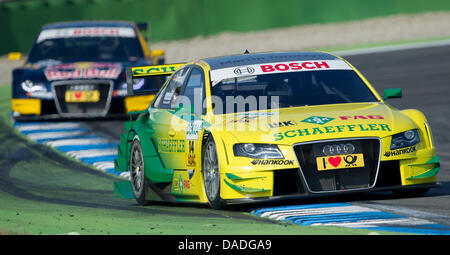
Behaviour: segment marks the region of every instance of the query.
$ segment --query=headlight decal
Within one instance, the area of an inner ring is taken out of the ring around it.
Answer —
[[[46,88],[45,84],[41,83],[36,83],[30,80],[26,80],[21,83],[21,85],[22,89],[27,92],[47,92],[47,88]]]
[[[234,144],[233,146],[234,156],[238,156],[259,159],[284,159],[284,157],[279,149],[277,145],[271,144],[261,144],[245,143],[241,143],[239,144]]]
[[[391,141],[390,150],[394,150],[413,146],[419,143],[420,141],[420,137],[417,129],[413,129],[415,130],[410,130],[400,133],[393,135]]]

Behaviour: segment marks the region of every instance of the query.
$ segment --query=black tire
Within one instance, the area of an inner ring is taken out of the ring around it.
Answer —
[[[212,136],[213,135],[209,135],[202,149],[202,169],[204,185],[205,190],[207,198],[211,208],[216,209],[221,209],[225,207],[225,202],[221,199],[220,194],[220,172],[218,159],[215,142]]]
[[[142,150],[141,145],[139,139],[137,135],[134,136],[132,145],[130,153],[130,177],[133,191],[136,201],[141,205],[147,205],[150,203],[146,199],[146,192],[148,185],[148,181],[145,176],[145,169]]]

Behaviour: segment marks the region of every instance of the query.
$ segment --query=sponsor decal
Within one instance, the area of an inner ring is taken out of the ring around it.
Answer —
[[[178,180],[178,190],[182,192],[183,190],[183,185],[184,187],[183,182],[181,175]]]
[[[147,66],[136,67],[132,67],[132,73],[133,77],[145,76],[154,75],[167,75],[171,74],[177,70],[177,69],[186,64],[169,64],[165,65]]]
[[[351,120],[368,119],[372,120],[377,119],[384,119],[384,117],[380,115],[355,115],[353,116],[340,116],[338,117],[342,120]]]
[[[327,117],[313,116],[306,119],[300,121],[300,122],[323,125],[327,123],[335,119],[336,118]],[[342,120],[353,120],[366,119],[371,120],[384,119],[384,117],[380,115],[356,115],[354,116],[340,116],[338,117]],[[302,124],[295,120],[287,120],[289,121],[284,121],[269,123],[268,126],[270,128],[278,128],[282,127],[293,126]]]
[[[199,131],[202,130],[203,125],[203,121],[201,120],[194,120],[194,121],[189,123],[187,127],[186,138],[186,140],[196,140],[198,139]]]
[[[48,29],[42,31],[39,35],[37,41],[39,43],[45,40],[61,38],[89,37],[118,37],[135,38],[136,34],[133,28],[121,27],[79,27],[75,28]]]
[[[270,118],[273,116],[277,115],[279,112],[254,112],[250,113],[247,112],[243,113],[239,113],[235,115],[234,119],[233,119],[230,121],[228,121],[229,117],[224,120],[224,124],[229,123],[249,123],[253,120],[255,120],[261,117]]]
[[[358,155],[347,155],[342,157],[344,160],[346,164],[346,167],[355,166],[356,168],[357,164],[355,164],[355,163],[358,158]]]
[[[92,79],[96,78],[111,79],[115,79],[119,76],[122,71],[121,65],[115,64],[93,63],[82,63],[78,64],[69,64],[54,66],[47,68],[44,73],[48,81],[52,81],[56,80],[77,79]]]
[[[190,189],[191,185],[190,184],[190,180],[183,180],[183,182],[184,188],[189,189]]]
[[[187,170],[189,175],[189,178],[190,180],[193,176],[195,169],[189,169]]]
[[[65,93],[65,101],[69,103],[76,102],[98,102],[100,99],[100,92],[97,90],[79,91],[81,90],[67,90]]]
[[[244,66],[240,67],[233,67],[217,69],[210,72],[212,84],[218,84],[221,80],[239,77],[253,75],[269,74],[287,72],[311,71],[324,70],[352,70],[348,64],[341,60],[319,60],[315,61],[300,61],[278,62],[274,62]]]
[[[178,177],[180,178],[174,180],[173,186],[175,191],[183,192],[184,189],[190,189],[191,187],[190,180],[183,180],[181,176]]]
[[[384,154],[385,157],[398,156],[414,152],[416,151],[416,146],[411,146],[413,147],[404,148],[395,150],[387,151]]]
[[[238,118],[232,120],[228,122],[227,121],[226,119],[224,122],[224,124],[237,123],[250,123],[252,119],[250,117],[246,116]]]
[[[249,66],[247,67],[239,67],[235,69],[234,68],[234,73],[237,75],[243,75],[252,74],[256,71],[255,70],[253,67]]]
[[[256,159],[252,161],[251,160],[251,164],[256,165],[292,165],[294,164],[294,160],[275,159],[274,159]]]
[[[334,119],[335,118],[323,117],[317,116],[314,116],[310,117],[301,121],[302,122],[308,123],[312,123],[321,125],[325,124]]]
[[[188,144],[188,152],[185,156],[186,162],[186,166],[191,167],[195,167],[196,164],[195,159],[195,142],[194,140],[190,140],[185,142],[189,143]]]
[[[191,177],[189,172],[189,178],[185,173],[187,172],[183,171],[175,171],[174,176],[172,183],[173,191],[179,192],[183,192],[187,191],[191,189],[192,185],[190,181]]]
[[[185,152],[185,140],[179,139],[173,139],[159,138],[157,139],[158,151],[161,152]]]
[[[313,69],[329,69],[331,68],[326,61],[315,61],[313,62],[297,62],[285,63],[273,64],[261,65],[260,67],[263,72],[285,71],[294,70],[292,71],[304,69],[310,70]]]
[[[368,132],[377,131],[390,132],[391,130],[388,124],[356,124],[354,125],[347,125],[327,126],[323,127],[307,128],[274,133],[273,136],[275,141],[281,140],[285,138],[293,138],[299,136],[306,136],[326,134],[334,133],[351,132]]]
[[[327,170],[340,169],[345,168],[364,167],[364,159],[363,154],[359,153],[360,154],[352,154],[335,156],[319,157],[316,158],[317,169],[318,171]]]
[[[243,112],[245,113],[240,113],[236,114],[236,117],[248,117],[252,119],[254,118],[263,117],[267,117],[274,116],[280,113],[278,112]]]
[[[287,121],[275,122],[274,122],[267,125],[271,128],[276,128],[290,126],[297,125],[296,121],[292,120]]]

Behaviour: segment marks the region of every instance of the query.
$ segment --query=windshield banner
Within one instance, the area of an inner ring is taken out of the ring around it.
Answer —
[[[136,35],[134,29],[129,27],[78,27],[76,28],[48,29],[44,30],[40,33],[38,37],[37,42],[38,43],[45,40],[61,38],[84,37],[123,37],[134,38]]]
[[[85,62],[87,63],[79,62],[81,63],[61,64],[63,65],[52,66],[46,69],[44,73],[48,81],[71,79],[89,79],[96,78],[111,79],[115,79],[119,76],[122,71],[122,67],[120,64],[106,63],[93,63]]]
[[[248,76],[254,75],[269,74],[288,72],[306,71],[329,70],[352,70],[352,68],[345,62],[341,60],[316,60],[312,61],[302,61],[280,62],[267,63],[250,65],[227,68],[219,69],[211,71],[211,80],[213,85],[214,85],[225,79]]]

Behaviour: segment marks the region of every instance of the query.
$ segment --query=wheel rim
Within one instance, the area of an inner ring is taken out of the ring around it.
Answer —
[[[214,201],[218,194],[220,182],[219,166],[218,161],[216,149],[214,143],[208,143],[206,147],[204,157],[203,172],[206,194],[209,201]]]
[[[137,194],[141,189],[143,185],[143,181],[142,174],[144,170],[143,161],[142,155],[140,147],[135,143],[133,146],[131,153],[130,162],[130,175],[132,180],[133,188]]]

